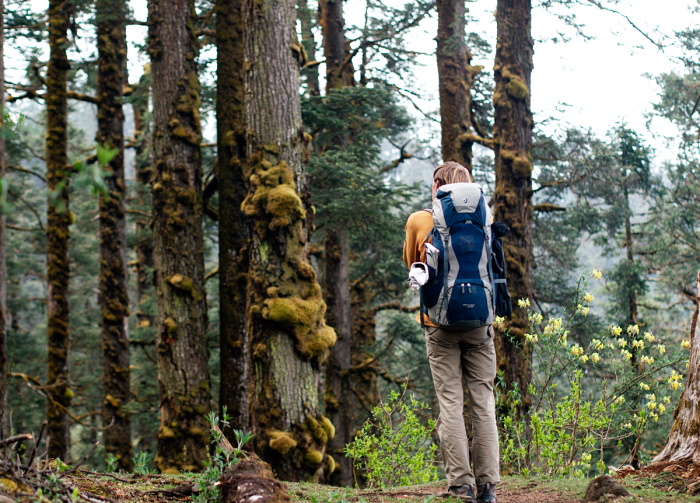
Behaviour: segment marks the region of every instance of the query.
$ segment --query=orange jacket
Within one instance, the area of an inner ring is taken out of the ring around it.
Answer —
[[[430,242],[429,235],[432,230],[434,225],[432,212],[421,210],[410,215],[405,226],[406,236],[403,248],[403,259],[409,269],[414,262],[425,262],[425,250],[424,243]],[[423,316],[424,325],[432,327],[437,327],[426,315]],[[421,322],[420,312],[416,317],[416,321]]]

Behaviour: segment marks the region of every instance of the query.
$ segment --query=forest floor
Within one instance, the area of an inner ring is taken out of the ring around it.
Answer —
[[[196,490],[199,475],[193,474],[169,476],[151,474],[101,474],[90,472],[75,472],[62,477],[62,481],[78,494],[87,496],[86,501],[110,503],[161,503],[193,500],[193,486]],[[455,503],[460,501],[446,494],[446,485],[444,481],[434,483],[377,490],[369,489],[352,489],[305,483],[285,483],[293,502],[324,503],[387,503],[392,502],[421,503],[436,502]],[[642,502],[659,503],[664,502],[673,503],[700,502],[700,496],[697,492],[700,480],[694,472],[690,479],[677,469],[654,471],[626,472],[616,479],[632,496],[614,499],[619,503]],[[497,488],[498,503],[576,503],[582,500],[591,479],[561,479],[507,476]],[[0,475],[0,503],[24,503],[50,500],[40,498],[26,487],[8,487],[7,479]],[[84,501],[83,497],[73,501]],[[604,498],[599,501],[610,501]]]

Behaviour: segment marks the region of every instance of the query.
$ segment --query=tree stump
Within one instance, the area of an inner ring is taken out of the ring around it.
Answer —
[[[603,495],[620,496],[630,496],[630,493],[626,490],[618,483],[613,480],[609,475],[602,475],[592,480],[588,487],[585,495],[581,503],[590,503],[599,501]]]
[[[282,503],[291,501],[287,488],[274,478],[269,464],[263,461],[254,453],[250,453],[246,458],[240,460],[227,471],[222,478],[221,493],[221,503]]]

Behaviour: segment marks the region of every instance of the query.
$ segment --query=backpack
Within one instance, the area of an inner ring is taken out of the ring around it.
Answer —
[[[490,220],[491,215],[480,186],[474,183],[456,183],[439,186],[432,208],[434,227],[430,235],[433,243],[426,243],[426,261],[430,278],[420,289],[421,309],[421,320],[426,313],[433,322],[444,328],[465,330],[491,325],[494,319],[494,305],[510,305],[510,299],[497,299],[495,285],[507,292],[504,259],[500,262],[498,270],[494,275],[493,236]],[[498,247],[502,259],[502,245]]]

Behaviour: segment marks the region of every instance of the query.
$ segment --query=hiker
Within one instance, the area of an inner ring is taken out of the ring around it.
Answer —
[[[466,501],[496,502],[495,484],[500,482],[499,451],[495,409],[494,384],[496,373],[496,356],[493,338],[493,304],[487,303],[490,315],[482,320],[484,327],[455,329],[441,326],[429,318],[428,311],[421,301],[421,312],[417,317],[424,329],[428,357],[439,408],[437,427],[448,485],[448,492]],[[425,283],[426,270],[439,268],[426,253],[426,244],[431,242],[435,223],[432,211],[422,210],[411,214],[406,224],[406,235],[402,257],[409,268],[415,264],[420,266],[412,270],[411,276],[417,276],[419,282]],[[473,195],[475,189],[481,200],[479,209],[486,218],[481,231],[490,241],[492,216],[482,197],[480,187],[474,183],[469,170],[455,162],[446,162],[435,169],[433,175],[432,196],[435,201],[441,187],[446,186],[469,189]],[[464,422],[464,400],[463,377],[469,392],[473,434],[472,451],[473,471],[470,465],[469,443]],[[466,283],[469,293],[478,289],[476,284]],[[454,291],[461,287],[461,293],[465,295],[465,283],[454,285]],[[436,248],[428,244],[429,255]],[[443,290],[441,280],[437,290]],[[484,267],[476,263],[474,267]]]

